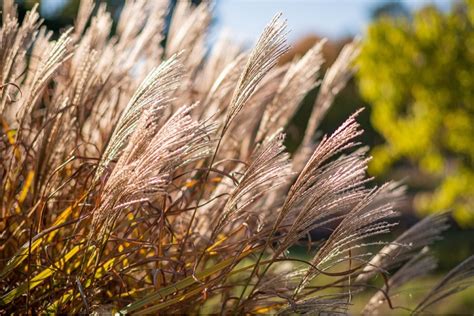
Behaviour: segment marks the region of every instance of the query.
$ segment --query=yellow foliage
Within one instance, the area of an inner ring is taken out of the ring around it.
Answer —
[[[359,71],[358,76],[360,89],[363,96],[373,106],[372,115],[372,123],[388,143],[375,148],[369,171],[376,175],[385,172],[396,162],[401,159],[407,160],[419,168],[421,172],[435,179],[442,179],[432,187],[434,193],[417,197],[417,208],[423,212],[434,212],[452,208],[458,221],[465,224],[474,224],[473,184],[474,158],[474,1],[466,1],[458,4],[450,13],[444,13],[432,6],[420,10],[411,18],[392,18],[384,16],[376,21],[370,26],[358,60]]]

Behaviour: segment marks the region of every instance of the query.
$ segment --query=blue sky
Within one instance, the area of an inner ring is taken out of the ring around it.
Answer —
[[[289,36],[291,42],[307,34],[313,33],[333,38],[349,35],[363,34],[365,27],[370,21],[370,15],[371,9],[379,4],[387,2],[386,0],[219,0],[215,9],[218,21],[212,33],[218,33],[224,29],[240,42],[244,44],[249,44],[256,40],[261,31],[275,13],[282,12],[288,23],[291,32]],[[444,10],[449,10],[453,0],[406,0],[402,1],[411,11],[428,4],[433,3]]]

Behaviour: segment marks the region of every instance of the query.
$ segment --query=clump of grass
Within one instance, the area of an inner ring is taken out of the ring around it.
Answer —
[[[13,1],[3,2],[3,23],[0,35],[1,188],[1,221],[0,306],[7,313],[45,312],[196,313],[290,313],[347,312],[354,294],[373,288],[371,280],[382,274],[386,280],[364,310],[370,314],[384,302],[395,308],[391,300],[393,289],[436,268],[428,248],[446,227],[446,215],[426,218],[393,242],[377,241],[394,226],[395,209],[403,195],[403,188],[393,182],[374,188],[366,174],[368,151],[355,140],[362,132],[354,114],[333,133],[315,142],[314,138],[319,122],[352,73],[352,61],[358,50],[357,43],[350,43],[319,83],[322,41],[299,59],[278,67],[277,62],[286,51],[286,23],[279,14],[268,24],[251,52],[244,52],[224,38],[208,53],[204,46],[211,15],[207,4],[193,7],[182,0],[175,8],[166,48],[160,46],[167,7],[160,1],[129,1],[122,10],[115,35],[111,35],[112,19],[103,4],[94,11],[94,1],[82,1],[75,25],[54,42],[33,8],[19,25]],[[301,147],[291,156],[285,149],[283,132],[304,96],[318,84],[322,84]],[[412,311],[420,314],[436,302],[472,284],[474,261],[472,256],[448,274]],[[308,259],[292,256],[290,248],[302,244],[308,246]],[[327,238],[318,240],[307,238],[314,230],[327,231]],[[380,247],[378,254],[368,252]]]

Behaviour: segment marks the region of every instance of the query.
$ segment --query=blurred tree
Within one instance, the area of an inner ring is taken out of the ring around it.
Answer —
[[[359,69],[358,76],[361,94],[372,106],[372,124],[386,139],[386,144],[376,147],[373,151],[373,158],[369,171],[375,174],[379,174],[388,170],[395,162],[406,161],[418,171],[418,176],[424,179],[424,189],[435,189],[432,193],[418,194],[415,200],[415,207],[422,212],[439,211],[446,209],[453,209],[455,218],[462,224],[474,224],[474,1],[467,1],[458,4],[450,13],[444,13],[432,6],[420,10],[410,19],[403,17],[394,18],[383,15],[370,26],[358,63]]]
[[[397,17],[410,17],[410,12],[408,9],[402,2],[398,1],[391,1],[378,5],[372,9],[371,15],[372,19],[377,19],[384,16]]]

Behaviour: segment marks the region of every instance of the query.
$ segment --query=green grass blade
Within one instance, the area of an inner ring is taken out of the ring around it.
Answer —
[[[126,306],[126,307],[119,311],[120,314],[125,314],[133,312],[138,310],[158,300],[163,299],[167,296],[172,294],[180,290],[182,290],[199,283],[191,276],[190,276],[178,282],[168,286],[161,289],[155,293],[148,295],[141,299],[137,301]],[[196,279],[202,279],[212,275],[226,268],[234,262],[236,261],[236,258],[229,258],[225,260],[216,264],[211,267],[204,270],[196,274]],[[251,253],[263,248],[259,247],[244,252],[238,256],[237,261],[247,256]],[[154,306],[152,310],[155,311],[164,307],[168,306],[170,304],[163,304],[159,304]]]

